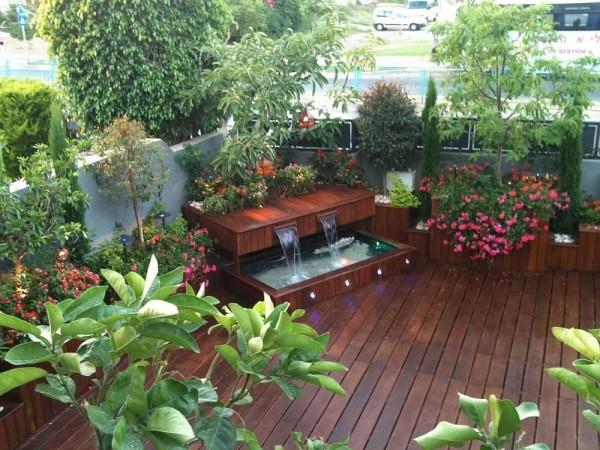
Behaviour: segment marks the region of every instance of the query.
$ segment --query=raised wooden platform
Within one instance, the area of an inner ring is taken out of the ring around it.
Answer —
[[[190,223],[207,228],[211,237],[217,239],[219,246],[232,254],[234,260],[244,255],[279,245],[274,230],[279,227],[293,223],[297,225],[299,238],[323,232],[317,217],[330,212],[336,212],[338,227],[372,218],[375,213],[375,195],[372,191],[344,186],[321,186],[313,193],[300,197],[281,199],[272,202],[261,208],[253,208],[236,211],[220,216],[208,215],[188,205],[182,208],[183,215]]]
[[[288,434],[296,429],[306,436],[322,436],[329,441],[350,435],[350,447],[356,450],[417,450],[412,438],[430,430],[441,420],[469,423],[458,411],[458,392],[478,397],[494,394],[517,401],[539,402],[541,418],[526,421],[526,433],[521,445],[542,442],[557,450],[598,450],[598,435],[580,413],[587,406],[567,389],[563,389],[543,371],[545,367],[568,366],[578,356],[551,337],[551,326],[597,328],[600,323],[600,274],[552,271],[541,274],[507,273],[430,262],[413,267],[408,273],[357,290],[353,290],[309,308],[304,319],[321,332],[330,331],[329,358],[346,364],[351,370],[336,376],[348,393],[348,397],[338,397],[312,386],[305,386],[303,395],[295,401],[288,400],[276,385],[262,385],[253,393],[254,403],[239,410],[248,429],[256,430],[258,437],[269,449],[278,443],[286,443],[285,449],[293,448]],[[26,449],[78,450],[92,448],[93,436],[74,410],[68,409],[24,448]],[[196,336],[203,350],[200,354],[181,353],[174,355],[173,365],[185,376],[204,376],[213,356],[213,346],[224,342],[225,337],[218,334]],[[230,389],[237,375],[221,362],[215,371],[218,389]]]

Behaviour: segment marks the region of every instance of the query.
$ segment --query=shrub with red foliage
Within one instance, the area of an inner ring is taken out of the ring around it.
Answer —
[[[364,172],[358,165],[357,161],[347,152],[341,149],[334,151],[326,151],[319,149],[312,161],[312,165],[317,173],[317,180],[323,183],[336,184],[344,184],[349,186],[362,187],[366,185],[364,178]]]

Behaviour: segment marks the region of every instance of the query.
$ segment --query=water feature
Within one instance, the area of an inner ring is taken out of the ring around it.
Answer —
[[[302,258],[300,248],[300,242],[298,236],[296,225],[289,225],[291,226],[282,227],[275,230],[284,254],[289,274],[289,280],[292,284],[305,278],[303,271]]]
[[[326,215],[320,216],[318,218],[323,228],[329,250],[330,255],[334,266],[340,266],[340,254],[336,244],[337,244],[338,240],[337,231],[337,219],[335,213],[331,213]]]
[[[387,243],[357,232],[345,231],[339,240],[347,244],[338,248],[339,258],[335,265],[328,251],[319,251],[327,246],[323,239],[317,240],[310,238],[302,241],[302,251],[300,257],[302,261],[302,268],[298,277],[294,281],[290,275],[290,269],[288,264],[281,258],[274,255],[270,258],[263,258],[242,263],[241,271],[276,289],[280,289],[304,280],[319,276],[378,256],[392,251],[395,247]]]

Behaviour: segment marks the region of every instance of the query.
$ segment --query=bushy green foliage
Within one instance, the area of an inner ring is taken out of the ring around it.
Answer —
[[[596,329],[587,331],[573,328],[552,327],[552,333],[557,340],[571,348],[581,355],[582,359],[577,359],[572,362],[573,370],[561,367],[545,369],[547,373],[562,385],[578,394],[581,399],[593,407],[593,410],[585,410],[581,413],[597,432],[600,432],[600,390],[599,386],[600,380],[600,330]]]
[[[0,132],[4,146],[4,164],[9,177],[16,178],[21,175],[19,167],[19,158],[31,156],[35,151],[35,145],[42,143],[47,143],[50,120],[50,108],[55,95],[53,88],[42,82],[30,80],[6,80],[0,80]]]
[[[314,190],[315,184],[317,179],[317,175],[315,171],[311,166],[295,164],[290,164],[276,171],[272,177],[267,178],[267,183],[269,191],[269,196],[277,198],[282,198],[298,196],[307,194]]]
[[[305,27],[308,21],[304,13],[303,2],[298,0],[279,0],[274,2],[274,6],[269,5],[265,0],[229,0],[229,4],[234,18],[234,22],[230,31],[230,40],[237,43],[245,34],[252,32],[264,32],[271,37],[277,38],[281,36],[289,29],[293,31],[302,31]]]
[[[249,309],[233,303],[221,307],[216,298],[205,295],[204,285],[197,293],[187,284],[184,292],[179,292],[183,278],[183,269],[178,269],[159,276],[158,262],[152,257],[145,278],[133,272],[124,275],[104,269],[102,275],[115,293],[116,301],[110,304],[106,299],[107,286],[90,288],[80,298],[45,304],[50,326],[37,326],[0,312],[0,326],[26,333],[31,337],[31,341],[12,347],[5,356],[5,361],[19,367],[0,373],[0,395],[35,379],[45,379],[35,387],[40,394],[73,407],[96,433],[96,444],[99,449],[144,449],[144,439],[165,450],[181,450],[199,442],[207,450],[228,450],[240,443],[257,450],[261,448],[253,432],[237,425],[233,417],[238,407],[251,403],[253,389],[262,384],[275,384],[292,400],[302,394],[301,382],[344,396],[346,391],[328,373],[347,371],[343,364],[323,359],[329,340],[329,333],[320,334],[310,326],[298,321],[304,314],[303,310],[290,311],[287,303],[275,306],[268,296]],[[173,351],[199,353],[199,344],[191,333],[209,326],[223,334],[223,343],[216,346],[213,361],[202,377],[183,377],[169,361]],[[220,364],[228,365],[237,375],[231,389],[217,390],[212,382]],[[77,375],[91,377],[97,389],[80,402],[76,397]],[[32,365],[46,362],[52,368],[51,372]],[[78,343],[75,353],[66,349],[67,342]],[[315,450],[319,448],[310,441],[305,448]],[[345,448],[332,446],[331,450]]]
[[[145,242],[141,212],[142,203],[150,200],[160,193],[169,176],[168,169],[165,163],[163,149],[155,143],[149,143],[147,135],[141,123],[137,121],[124,118],[118,118],[97,138],[94,144],[94,149],[105,158],[96,165],[100,190],[107,195],[114,198],[124,197],[131,202],[136,220],[138,232],[138,237],[141,243]]]
[[[524,433],[522,423],[526,419],[539,417],[539,410],[535,403],[525,402],[515,407],[511,400],[499,399],[492,394],[489,399],[474,398],[459,393],[459,403],[461,411],[467,418],[475,423],[475,427],[453,424],[444,421],[439,423],[433,430],[415,439],[418,445],[425,450],[433,450],[450,447],[455,448],[461,448],[470,443],[479,444],[481,449],[500,450],[511,448],[518,450],[551,450],[546,444],[539,443],[523,446],[520,442]],[[515,447],[510,447],[515,439]]]
[[[391,205],[406,208],[412,207],[415,208],[420,205],[420,201],[402,181],[403,180],[396,179],[393,186],[390,191],[390,195]]]
[[[581,224],[592,225],[600,225],[600,200],[585,199],[580,206],[577,215],[579,219]]]
[[[271,36],[278,37],[284,34],[288,29],[294,31],[300,31],[305,25],[304,19],[302,14],[301,1],[299,0],[274,0],[274,7],[268,6],[268,12],[266,17],[267,27],[267,33]]]
[[[0,259],[9,259],[14,262],[17,279],[20,274],[23,259],[27,254],[38,250],[47,244],[58,241],[63,243],[81,233],[82,228],[81,224],[64,221],[66,207],[87,201],[87,196],[79,191],[73,191],[69,180],[63,177],[53,175],[50,157],[43,148],[29,158],[24,160],[21,169],[28,187],[18,194],[11,192],[9,180],[5,176],[0,164],[0,240]]]
[[[385,170],[395,169],[400,170],[407,169],[411,156],[417,151],[417,140],[420,130],[420,122],[416,112],[415,103],[401,86],[394,82],[379,81],[362,95],[362,104],[358,107],[359,117],[357,123],[361,151],[364,151],[374,165],[379,168]]]
[[[166,135],[197,135],[199,119],[205,119],[202,112],[211,108],[215,99],[189,97],[189,91],[199,83],[201,78],[199,66],[201,59],[200,49],[213,34],[224,37],[229,24],[230,17],[222,0],[183,0],[175,2],[158,2],[154,0],[145,0],[133,2],[114,2],[110,0],[43,0],[38,11],[39,32],[49,42],[51,54],[59,60],[59,76],[70,104],[83,124],[89,129],[104,128],[118,117],[125,116],[141,121],[148,130]],[[186,122],[189,117],[191,121],[189,128],[180,129],[181,122]]]
[[[319,149],[312,161],[312,165],[317,173],[317,180],[322,183],[331,184],[343,184],[356,187],[365,187],[364,171],[350,153],[340,149],[335,151],[326,151]]]

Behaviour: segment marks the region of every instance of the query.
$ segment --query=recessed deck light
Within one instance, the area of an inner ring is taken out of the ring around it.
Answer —
[[[405,261],[405,262],[408,266],[410,263],[410,259],[406,258]]]
[[[313,300],[315,300],[317,296],[315,292],[313,291],[311,291],[309,295],[309,297]]]
[[[382,276],[383,275],[383,271],[382,268],[378,268],[377,270],[377,274],[378,276]]]
[[[344,282],[344,284],[346,287],[350,287],[351,283],[349,279],[346,279]]]

